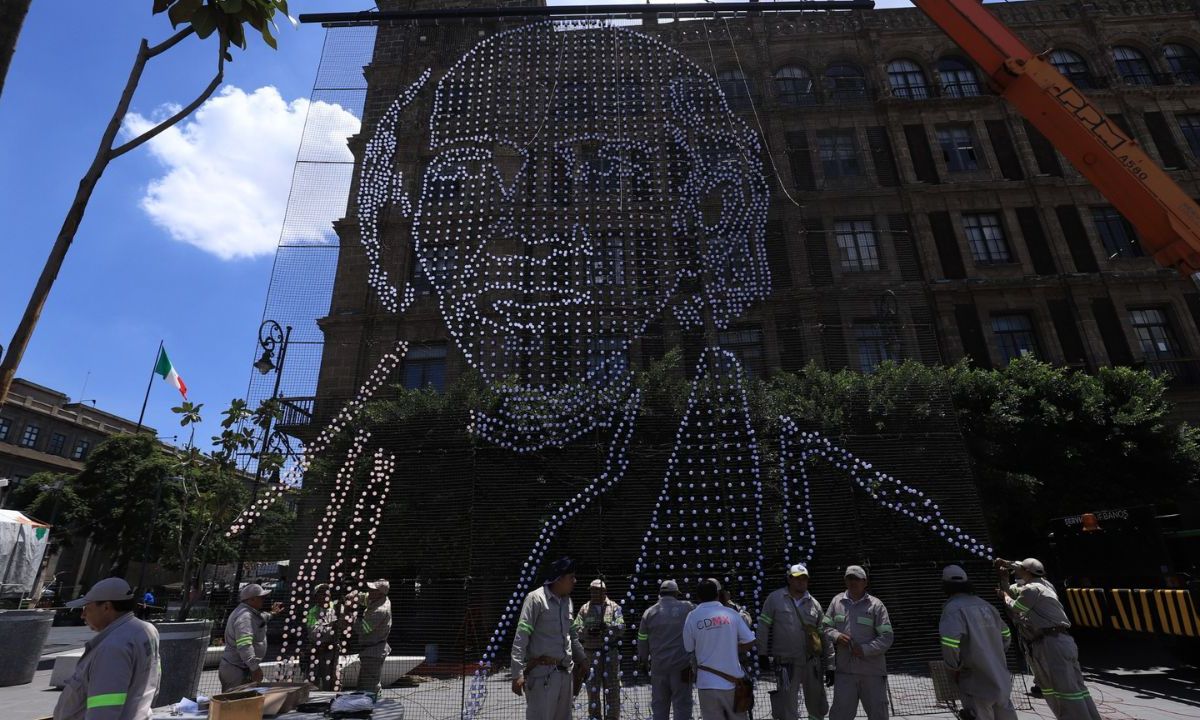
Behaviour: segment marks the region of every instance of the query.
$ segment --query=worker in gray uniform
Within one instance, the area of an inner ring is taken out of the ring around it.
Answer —
[[[1030,651],[1041,676],[1038,680],[1043,696],[1054,715],[1061,720],[1100,720],[1100,716],[1083,679],[1076,643],[1069,633],[1071,624],[1053,586],[1046,578],[1043,564],[1035,558],[1014,562],[996,558],[995,565],[1002,572],[1011,572],[1017,582],[1006,591],[998,591],[1023,635],[1030,638]]]
[[[388,640],[391,633],[393,618],[389,596],[390,582],[385,579],[380,579],[366,583],[367,592],[358,596],[359,614],[355,627],[357,633],[360,665],[357,688],[362,691],[378,694],[382,688],[381,684],[383,663],[391,649]]]
[[[851,720],[855,715],[860,702],[869,720],[886,720],[889,716],[889,706],[885,654],[892,644],[894,636],[887,609],[881,601],[867,593],[868,579],[865,569],[857,564],[846,567],[844,579],[847,590],[834,597],[826,611],[824,622],[827,640],[835,645],[835,669],[826,673],[826,684],[834,686],[834,696],[829,716],[831,720]]]
[[[526,720],[570,720],[573,698],[578,689],[577,685],[587,670],[587,655],[578,637],[570,595],[576,583],[574,562],[565,556],[554,563],[544,584],[527,595],[523,602],[511,651],[512,691],[519,696],[524,694],[527,701]]]
[[[159,633],[154,626],[135,617],[133,611],[137,604],[131,587],[122,578],[107,578],[96,583],[83,598],[67,603],[67,607],[83,608],[83,620],[97,634],[88,641],[71,677],[66,682],[54,709],[53,720],[148,720],[160,680]]]
[[[304,620],[306,635],[309,646],[302,657],[302,661],[305,665],[305,674],[319,690],[333,690],[335,685],[339,644],[337,607],[333,601],[330,585],[322,583],[313,588],[312,603],[306,612]]]
[[[673,579],[661,582],[658,602],[646,610],[638,627],[637,650],[639,668],[650,675],[652,720],[668,720],[673,710],[674,720],[691,720],[693,709],[690,656],[683,647],[682,635],[684,620],[695,607],[691,602],[679,599],[679,586]]]
[[[819,602],[808,592],[809,574],[806,565],[799,563],[789,567],[786,580],[787,585],[773,592],[767,597],[759,617],[757,647],[760,669],[765,673],[775,670],[777,687],[772,696],[771,711],[775,720],[799,720],[799,691],[803,689],[808,720],[822,720],[828,712],[828,701],[823,683],[824,668],[832,665],[834,658],[833,643],[826,640],[823,610]]]
[[[223,692],[250,683],[262,683],[263,675],[260,665],[265,659],[268,650],[267,635],[267,626],[273,616],[282,612],[283,606],[277,602],[273,604],[270,612],[264,612],[265,598],[270,593],[259,584],[251,583],[242,588],[239,597],[240,602],[227,619],[224,635],[224,647],[219,664],[218,675]]]
[[[624,620],[620,606],[607,597],[606,585],[602,579],[596,578],[590,584],[590,599],[581,608],[575,619],[577,633],[584,648],[589,653],[589,665],[591,672],[587,683],[588,703],[588,717],[593,719],[618,720],[620,712],[620,658],[617,645],[624,631]]]
[[[942,574],[943,590],[947,597],[938,625],[943,659],[957,686],[964,710],[978,720],[1016,720],[1017,715],[1011,700],[1012,677],[1008,666],[1006,652],[1011,643],[1011,630],[993,606],[975,594],[965,570],[956,564],[945,567]]]

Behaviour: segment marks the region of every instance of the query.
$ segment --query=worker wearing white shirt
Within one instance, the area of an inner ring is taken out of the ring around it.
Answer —
[[[694,654],[698,670],[696,682],[702,720],[746,720],[746,712],[734,713],[734,683],[725,677],[740,678],[745,676],[738,653],[752,649],[756,637],[739,613],[719,603],[720,583],[714,579],[705,579],[698,585],[696,597],[700,604],[688,615],[683,628],[683,644],[685,650]]]

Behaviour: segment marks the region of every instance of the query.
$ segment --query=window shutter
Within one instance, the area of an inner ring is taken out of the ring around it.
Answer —
[[[1047,304],[1063,353],[1066,364],[1072,366],[1090,369],[1091,365],[1082,340],[1074,314],[1068,302],[1061,299],[1050,299]]]
[[[803,328],[799,315],[790,314],[776,314],[775,319],[776,340],[778,345],[781,369],[790,372],[796,372],[803,368],[805,361],[803,349]]]
[[[804,191],[816,190],[816,183],[810,149],[808,144],[807,133],[803,130],[786,132],[787,153],[792,172],[793,182],[797,190]]]
[[[921,282],[922,276],[908,217],[903,214],[893,214],[887,216],[889,234],[895,251],[902,281]]]
[[[823,326],[821,333],[821,340],[826,370],[836,371],[848,367],[849,361],[844,329],[838,316],[830,314],[822,314],[820,320]]]
[[[985,123],[1002,175],[1006,180],[1024,180],[1024,174],[1006,122],[1002,120],[992,120]]]
[[[784,225],[779,209],[775,208],[772,212],[767,225],[764,241],[767,260],[773,286],[779,288],[792,286],[793,282],[787,239],[784,230]]]
[[[988,369],[992,368],[992,363],[975,303],[955,304],[955,319],[965,356],[971,359],[978,368]]]
[[[948,279],[961,279],[966,277],[965,267],[948,212],[934,212],[929,214],[929,219],[942,270],[943,276]]]
[[[884,187],[896,187],[900,185],[900,179],[891,142],[885,127],[868,127],[866,131],[869,147],[880,185]]]
[[[1024,128],[1036,161],[1039,174],[1059,177],[1063,177],[1063,170],[1055,150],[1048,140],[1028,121],[1024,121]]]
[[[1172,135],[1168,123],[1161,112],[1147,112],[1143,116],[1152,139],[1158,151],[1163,164],[1166,168],[1179,169],[1186,168],[1186,162]]]
[[[918,181],[936,185],[939,181],[926,130],[923,125],[905,125],[904,132],[912,160],[915,174]]]
[[[1030,207],[1016,208],[1016,213],[1021,231],[1032,261],[1035,273],[1042,275],[1053,275],[1058,273],[1036,208]]]
[[[1065,205],[1054,208],[1065,238],[1077,272],[1092,273],[1098,272],[1099,268],[1083,225],[1076,207],[1072,205]]]
[[[1096,322],[1111,365],[1132,365],[1133,357],[1114,305],[1110,298],[1096,298],[1091,301],[1093,314]]]
[[[814,286],[832,285],[833,276],[828,246],[828,242],[821,219],[810,218],[805,220],[805,243],[811,281]]]

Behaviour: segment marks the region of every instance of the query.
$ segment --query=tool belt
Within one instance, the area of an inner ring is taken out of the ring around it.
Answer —
[[[1056,626],[1041,631],[1030,643],[1036,643],[1050,636],[1065,635],[1069,636],[1070,635],[1068,627]]]

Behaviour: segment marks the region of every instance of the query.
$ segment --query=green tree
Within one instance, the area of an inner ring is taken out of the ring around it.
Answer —
[[[141,42],[126,84],[116,108],[103,133],[96,155],[81,179],[75,196],[0,366],[0,406],[6,401],[12,381],[50,291],[81,224],[90,198],[103,173],[111,161],[138,147],[188,116],[206,101],[223,81],[224,63],[232,60],[231,46],[247,48],[247,27],[260,34],[265,43],[275,49],[276,41],[272,33],[276,12],[288,15],[287,0],[153,0],[152,13],[166,13],[175,33],[153,47],[145,38]],[[210,82],[195,98],[175,113],[139,135],[117,146],[117,137],[148,62],[167,52],[191,35],[204,39],[215,36],[215,72]]]

